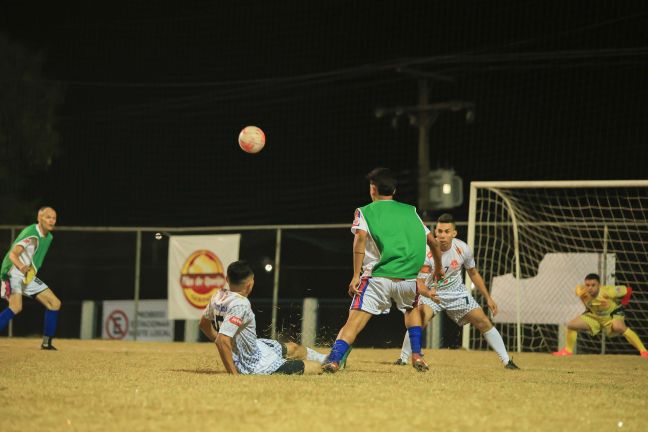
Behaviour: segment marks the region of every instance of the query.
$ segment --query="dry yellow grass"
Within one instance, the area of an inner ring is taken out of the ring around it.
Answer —
[[[417,373],[410,367],[390,365],[397,356],[397,350],[357,349],[350,355],[348,370],[332,376],[226,376],[212,344],[148,343],[100,341],[57,340],[58,352],[39,351],[39,339],[4,339],[0,341],[0,395],[0,423],[2,431],[147,431],[151,430],[252,431],[358,431],[408,430],[471,431],[637,431],[648,430],[647,408],[648,360],[635,356],[576,356],[572,358],[554,358],[546,354],[519,354],[514,359],[524,370],[511,372],[500,366],[493,352],[428,351],[427,357],[434,367],[428,374]]]

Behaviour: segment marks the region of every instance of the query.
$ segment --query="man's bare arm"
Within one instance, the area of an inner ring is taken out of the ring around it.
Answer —
[[[352,295],[358,294],[357,288],[359,284],[363,261],[364,261],[367,232],[362,230],[356,230],[353,246],[353,276],[348,288],[349,295],[354,296]]]
[[[20,261],[20,256],[24,250],[23,246],[19,245],[15,245],[13,249],[9,253],[9,258],[15,267],[24,274],[29,270],[31,264],[25,264]]]
[[[480,293],[486,300],[488,306],[491,311],[493,316],[496,316],[498,312],[498,307],[490,295],[483,279],[477,269],[474,267],[467,270],[468,275],[475,286],[476,286]]]
[[[211,320],[208,319],[202,316],[200,321],[199,326],[204,335],[208,338],[209,341],[214,342],[215,342],[216,338],[218,334],[214,328],[213,327]]]
[[[222,361],[226,370],[230,374],[237,375],[238,372],[234,364],[232,353],[232,338],[228,336],[222,334],[218,334],[215,342],[219,352]]]
[[[439,242],[437,240],[434,236],[432,232],[427,234],[427,243],[430,249],[434,263],[434,274],[437,279],[443,279],[444,273],[442,266],[441,256],[442,254]]]

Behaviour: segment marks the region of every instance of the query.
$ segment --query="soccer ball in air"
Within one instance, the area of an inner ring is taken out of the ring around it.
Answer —
[[[240,133],[238,139],[239,145],[243,151],[254,154],[260,152],[264,148],[266,139],[265,134],[261,129],[255,126],[246,126]]]

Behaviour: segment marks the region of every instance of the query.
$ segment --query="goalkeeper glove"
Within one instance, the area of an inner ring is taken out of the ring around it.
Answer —
[[[627,289],[626,294],[622,297],[621,302],[622,305],[624,306],[628,306],[632,293],[632,287],[628,286],[625,288]]]

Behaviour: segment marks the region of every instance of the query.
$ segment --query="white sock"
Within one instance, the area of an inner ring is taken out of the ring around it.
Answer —
[[[322,364],[324,363],[327,357],[325,354],[318,353],[318,352],[312,349],[307,347],[306,349],[307,351],[307,357],[306,359],[310,361],[316,361]]]
[[[509,360],[509,356],[508,354],[502,338],[500,334],[495,327],[493,327],[483,334],[489,345],[497,354],[500,359],[504,365],[508,364]]]
[[[403,362],[407,363],[410,357],[412,352],[410,340],[408,331],[406,331],[405,334],[402,347],[401,355],[400,357]]]

